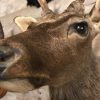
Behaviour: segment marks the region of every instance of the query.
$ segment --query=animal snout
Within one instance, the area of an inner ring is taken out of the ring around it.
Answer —
[[[13,48],[12,48],[8,46],[0,46],[0,73],[1,73],[6,69],[7,65],[8,64],[10,59],[13,58],[14,54],[14,52]]]
[[[2,73],[6,68],[7,67],[0,67],[0,73]]]
[[[0,46],[0,62],[5,62],[6,61],[14,55],[14,50],[11,48],[7,46]]]

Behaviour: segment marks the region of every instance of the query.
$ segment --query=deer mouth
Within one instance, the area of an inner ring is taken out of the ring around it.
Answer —
[[[11,92],[26,92],[31,91],[35,88],[34,87],[29,81],[29,80],[25,78],[20,78],[22,79],[18,78],[14,78],[16,79],[12,79],[2,80],[0,82],[0,87],[1,87]]]
[[[21,55],[19,49],[14,48],[7,46],[0,46],[0,87],[2,87],[8,90],[9,91],[20,92],[24,92],[29,91],[34,89],[33,85],[31,84],[27,78],[16,78],[18,77],[12,78],[8,76],[5,76],[5,74],[11,66],[17,62],[21,57]],[[12,74],[11,76],[13,76]]]

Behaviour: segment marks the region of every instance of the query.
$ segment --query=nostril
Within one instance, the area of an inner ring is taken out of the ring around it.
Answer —
[[[0,62],[6,61],[7,55],[3,52],[0,51]]]
[[[4,62],[5,61],[12,56],[12,53],[7,53],[9,54],[2,52],[0,52],[0,62]]]
[[[0,73],[2,73],[5,69],[7,67],[0,67]]]
[[[0,62],[4,62],[5,61],[14,55],[14,53],[12,49],[8,47],[0,47]]]

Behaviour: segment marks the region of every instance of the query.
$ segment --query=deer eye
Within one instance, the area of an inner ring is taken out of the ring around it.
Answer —
[[[80,35],[85,36],[88,34],[88,26],[87,22],[83,21],[85,22],[75,23],[73,24],[73,28],[75,31],[76,32]]]

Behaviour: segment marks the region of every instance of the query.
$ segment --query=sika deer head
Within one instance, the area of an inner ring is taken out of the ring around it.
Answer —
[[[66,84],[70,82],[75,79],[79,76],[82,75],[84,69],[88,68],[93,63],[92,46],[92,41],[96,34],[93,33],[95,33],[93,28],[90,22],[84,16],[83,10],[81,4],[82,6],[82,2],[79,0],[74,1],[74,4],[71,4],[70,6],[64,13],[60,14],[56,14],[49,9],[45,0],[38,0],[43,10],[44,14],[44,16],[38,19],[31,18],[21,17],[16,18],[15,21],[18,25],[24,32],[8,38],[0,40],[0,86],[11,91],[20,91],[20,92],[34,89],[44,85],[48,85],[56,87]],[[75,9],[76,4],[78,7],[78,9]]]

